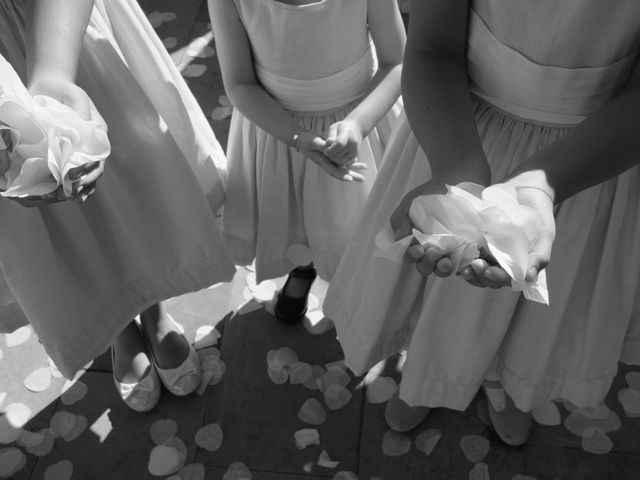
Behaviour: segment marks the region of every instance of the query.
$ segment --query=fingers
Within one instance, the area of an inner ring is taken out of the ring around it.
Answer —
[[[484,258],[479,258],[472,261],[470,265],[464,267],[461,271],[462,278],[470,284],[474,286],[482,288],[487,287],[497,289],[511,285],[511,279],[505,271],[499,267],[490,265]]]
[[[308,153],[308,157],[332,177],[345,182],[358,182],[360,183],[364,181],[364,177],[355,171],[343,166],[338,166],[334,164],[325,156],[318,152],[310,151]]]

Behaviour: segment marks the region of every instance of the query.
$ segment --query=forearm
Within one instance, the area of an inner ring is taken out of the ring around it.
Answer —
[[[296,121],[290,113],[286,110],[258,84],[245,83],[235,85],[226,91],[233,104],[244,116],[255,123],[261,128],[285,143],[293,146],[293,135],[301,130],[300,124]]]
[[[54,77],[66,80],[74,80],[77,68],[77,63],[84,35],[93,5],[93,0],[31,0],[28,5],[26,16],[26,49],[28,76],[29,84],[42,77]]]
[[[446,183],[453,183],[461,181],[470,181],[487,185],[490,181],[490,171],[481,144],[477,129],[464,61],[464,57],[459,58],[436,50],[407,50],[403,69],[402,90],[406,112],[413,131],[428,158],[434,177]]]
[[[360,126],[364,138],[373,129],[388,112],[400,96],[400,91],[402,68],[401,64],[387,66],[381,66],[372,79],[364,99],[349,114],[345,119],[354,121]]]
[[[579,192],[609,179],[636,165],[640,160],[640,82],[631,84],[620,94],[600,110],[590,116],[559,140],[538,152],[518,167],[510,176],[515,183],[529,184],[547,190],[555,202],[559,202]]]

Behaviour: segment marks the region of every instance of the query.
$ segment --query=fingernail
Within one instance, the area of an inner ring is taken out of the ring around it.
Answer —
[[[495,280],[496,278],[494,271],[488,270],[484,272],[484,276],[488,279],[491,280]]]

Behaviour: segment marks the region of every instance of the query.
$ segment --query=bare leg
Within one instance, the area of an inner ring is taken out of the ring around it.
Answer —
[[[189,346],[188,342],[168,316],[165,305],[162,302],[150,307],[140,314],[140,318],[143,331],[155,358],[157,365],[163,369],[169,369],[179,367],[185,360],[189,354]]]
[[[136,383],[146,375],[151,367],[150,359],[148,357],[145,344],[138,327],[133,320],[120,334],[112,346],[114,350],[114,373],[116,380],[122,383]]]

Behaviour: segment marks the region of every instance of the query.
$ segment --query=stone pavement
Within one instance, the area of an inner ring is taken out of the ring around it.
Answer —
[[[165,393],[158,408],[147,414],[132,413],[118,398],[113,385],[109,355],[100,356],[71,382],[60,377],[28,327],[0,338],[0,477],[21,480],[113,479],[230,480],[246,478],[257,480],[383,479],[388,480],[433,479],[509,480],[556,479],[630,480],[640,478],[640,369],[622,366],[604,406],[579,411],[569,404],[549,403],[535,412],[536,422],[531,440],[523,448],[510,448],[501,443],[488,426],[486,400],[479,396],[465,413],[436,408],[414,432],[404,435],[390,433],[383,422],[384,401],[393,389],[397,375],[393,363],[386,366],[366,389],[360,378],[352,378],[341,366],[342,354],[330,324],[322,316],[320,305],[326,286],[318,282],[306,324],[291,327],[278,323],[271,314],[273,293],[283,279],[256,285],[251,269],[239,268],[233,282],[170,300],[169,311],[191,341],[195,341],[211,379],[198,393],[186,398],[177,398]],[[196,95],[224,146],[230,109],[222,88],[204,0],[143,0],[142,5]],[[296,431],[300,442],[311,442],[305,449],[296,446]]]

